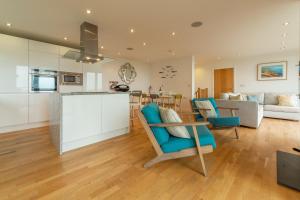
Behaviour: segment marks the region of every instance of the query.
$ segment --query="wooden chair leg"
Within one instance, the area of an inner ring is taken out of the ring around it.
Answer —
[[[207,176],[207,172],[204,160],[203,153],[202,154],[199,138],[197,132],[196,126],[193,126],[193,131],[196,142],[196,144],[199,156],[203,171],[204,176]]]
[[[238,128],[236,127],[235,126],[234,131],[235,129],[236,139],[239,139],[239,135]]]
[[[160,162],[164,160],[160,157],[162,156],[158,156],[153,159],[144,164],[144,168],[148,168],[154,165],[155,164],[159,163]]]

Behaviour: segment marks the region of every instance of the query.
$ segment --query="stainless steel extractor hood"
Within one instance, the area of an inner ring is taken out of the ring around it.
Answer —
[[[77,61],[77,62],[90,63],[95,63],[105,59],[104,58],[103,56],[99,56],[98,49],[98,27],[95,25],[87,22],[83,22],[80,27],[80,52],[75,50],[71,50],[67,52],[64,56],[66,58],[73,59]]]

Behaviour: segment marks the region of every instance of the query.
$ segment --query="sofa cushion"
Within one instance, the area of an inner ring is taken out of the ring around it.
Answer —
[[[300,107],[290,107],[286,106],[270,105],[264,105],[264,110],[267,111],[279,112],[294,113],[300,113]]]
[[[172,136],[171,135],[168,142],[161,145],[162,151],[165,153],[177,152],[186,149],[196,147],[196,144],[193,133],[193,130],[191,126],[188,126],[186,127],[190,134],[192,138],[189,139],[185,138],[180,138]],[[197,126],[197,132],[199,137],[200,143],[201,146],[212,145],[214,149],[215,147],[216,149],[216,143],[214,137],[210,131],[206,126]]]
[[[248,101],[253,101],[258,102],[258,99],[256,95],[248,95],[247,98]]]
[[[264,104],[264,93],[260,92],[254,92],[250,93],[246,93],[247,96],[256,96],[257,98],[257,102],[262,105]]]
[[[143,107],[142,112],[145,118],[149,125],[150,124],[163,123],[162,119],[161,119],[158,105],[154,103],[152,103]],[[161,145],[167,142],[168,142],[170,136],[166,128],[160,127],[151,127],[151,129],[159,145]]]
[[[274,93],[265,93],[264,104],[267,105],[278,105],[278,94]]]
[[[243,101],[244,100],[240,94],[238,95],[229,95],[229,100],[234,100]]]
[[[278,105],[281,106],[285,106],[296,107],[297,105],[297,98],[299,98],[295,95],[279,95],[278,98],[278,103],[279,101]]]
[[[240,124],[240,117],[220,117],[216,118],[208,118],[208,121],[215,127],[226,127],[239,126]]]
[[[181,123],[182,121],[180,117],[178,115],[173,109],[165,108],[159,108],[161,118],[162,118],[163,123]],[[190,138],[190,136],[188,130],[183,126],[177,126],[173,127],[167,127],[168,132],[172,135],[177,137],[184,138]]]

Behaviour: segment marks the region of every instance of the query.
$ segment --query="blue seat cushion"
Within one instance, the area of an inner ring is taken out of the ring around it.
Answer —
[[[195,101],[205,101],[209,100],[214,108],[216,112],[218,117],[220,116],[220,112],[217,106],[215,99],[211,97],[207,98],[196,98],[192,99],[192,104],[193,108],[197,108],[196,103],[195,105]],[[199,113],[199,115],[196,115],[195,117],[197,121],[201,121],[203,119],[203,115],[202,117]]]
[[[192,138],[186,139],[188,138],[182,138],[171,136],[170,137],[168,142],[162,145],[161,146],[163,152],[166,153],[177,152],[186,149],[196,147],[196,144],[193,133],[193,130],[191,126],[188,126],[186,127]],[[216,145],[214,137],[210,131],[206,126],[197,126],[197,132],[199,137],[200,143],[201,146],[212,145],[214,149],[215,147],[216,149]]]
[[[154,124],[163,123],[161,118],[158,105],[154,103],[152,103],[143,107],[142,112],[148,124]],[[161,145],[168,142],[170,136],[166,128],[162,127],[151,127],[151,129],[159,145]]]
[[[220,117],[216,118],[210,118],[206,119],[214,126],[212,127],[230,127],[239,126],[240,124],[240,118],[238,117]]]

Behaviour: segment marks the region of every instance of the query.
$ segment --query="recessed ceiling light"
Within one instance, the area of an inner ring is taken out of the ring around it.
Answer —
[[[191,26],[195,28],[198,27],[202,26],[204,24],[200,21],[196,21],[192,23]]]
[[[174,35],[177,33],[173,32],[171,34],[172,36],[176,36]]]
[[[102,49],[104,49],[104,46],[99,47]]]
[[[86,59],[89,60],[91,58],[87,56]]]
[[[143,42],[143,46],[146,46],[146,42]]]
[[[98,56],[102,57],[102,54],[98,54]]]
[[[91,14],[91,10],[89,9],[87,9],[86,12],[87,14]]]
[[[135,50],[133,49],[135,48],[129,47],[125,49],[132,51],[130,50]]]
[[[95,59],[98,61],[100,61],[100,58]]]
[[[289,22],[283,22],[285,23],[282,25],[287,26],[289,25]]]
[[[11,27],[11,23],[6,23],[7,28],[8,27]]]
[[[66,37],[64,37],[64,40],[67,41],[69,39]]]
[[[130,33],[134,33],[135,31],[132,27],[130,30]]]

